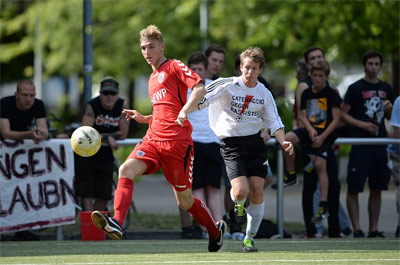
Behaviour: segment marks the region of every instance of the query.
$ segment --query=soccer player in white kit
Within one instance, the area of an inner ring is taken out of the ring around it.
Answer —
[[[247,219],[246,236],[243,242],[243,252],[250,252],[257,251],[253,239],[257,232],[264,215],[263,189],[268,167],[266,146],[260,134],[261,129],[268,128],[286,153],[293,154],[293,146],[291,142],[285,140],[284,126],[279,116],[273,96],[257,79],[262,70],[265,63],[263,52],[259,47],[252,47],[242,52],[240,56],[241,60],[241,68],[242,75],[238,77],[220,78],[206,87],[207,93],[199,105],[200,109],[209,106],[210,127],[221,140],[221,151],[232,187],[230,196],[235,203],[235,216],[238,222],[244,224],[247,212]],[[243,206],[249,194],[250,203],[247,209]]]

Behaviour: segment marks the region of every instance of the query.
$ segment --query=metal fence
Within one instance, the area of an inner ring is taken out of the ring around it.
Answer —
[[[277,148],[277,211],[276,216],[279,234],[283,239],[283,222],[284,218],[283,213],[283,182],[284,166],[282,150],[281,148]],[[335,142],[335,144],[340,145],[381,145],[396,144],[400,144],[400,139],[392,138],[338,138]],[[117,141],[119,145],[124,146],[135,145],[143,139],[136,139],[131,139],[121,140]],[[269,146],[278,145],[277,141],[272,137],[266,144]]]

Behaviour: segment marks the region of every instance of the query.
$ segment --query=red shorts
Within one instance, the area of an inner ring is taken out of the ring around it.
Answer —
[[[150,140],[145,137],[141,143],[137,144],[133,151],[129,154],[128,159],[133,158],[141,160],[146,163],[147,169],[145,175],[151,174],[162,168],[166,179],[173,187],[176,191],[183,191],[188,188],[192,189],[193,173],[193,162],[194,158],[193,141],[160,141]]]

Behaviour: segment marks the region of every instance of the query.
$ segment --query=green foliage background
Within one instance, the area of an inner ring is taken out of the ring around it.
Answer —
[[[234,57],[249,46],[257,45],[263,49],[269,62],[268,69],[280,71],[293,71],[296,60],[301,59],[304,51],[313,44],[326,50],[327,58],[330,62],[335,61],[360,64],[362,53],[371,48],[381,51],[389,62],[398,64],[399,56],[399,17],[400,5],[399,1],[382,0],[378,1],[306,1],[294,0],[290,1],[232,0],[209,0],[209,32],[208,37],[211,43],[218,43],[227,49],[227,56],[223,75],[231,75]],[[191,53],[201,49],[201,40],[199,27],[200,19],[199,11],[201,0],[118,0],[110,1],[92,0],[94,79],[97,80],[106,75],[128,78],[132,80],[139,75],[150,73],[151,69],[142,58],[138,44],[138,33],[149,24],[157,24],[163,31],[167,57],[186,60]],[[37,29],[40,29],[40,42],[43,52],[43,69],[46,76],[56,74],[65,76],[77,72],[82,74],[83,54],[83,0],[60,1],[52,0],[1,1],[1,17],[0,21],[1,45],[0,62],[2,66],[2,83],[24,76],[31,77],[32,61],[20,59],[33,51]],[[19,68],[7,68],[16,62],[20,62]],[[399,75],[398,71],[393,71],[393,75]]]
[[[384,56],[384,79],[392,84],[395,90],[395,95],[399,95],[400,2],[391,0],[367,1],[314,1],[292,0],[281,1],[243,0],[116,0],[110,1],[92,0],[93,28],[93,83],[96,84],[102,77],[111,75],[122,81],[121,90],[130,91],[128,100],[132,106],[146,113],[151,111],[150,101],[146,99],[133,99],[134,81],[138,76],[150,74],[151,70],[141,55],[138,39],[140,30],[151,24],[159,26],[164,35],[166,57],[180,59],[185,62],[192,52],[202,49],[202,39],[200,31],[200,8],[203,2],[208,4],[209,18],[209,30],[206,36],[210,43],[218,43],[226,49],[226,57],[221,76],[232,76],[234,58],[245,48],[256,45],[264,50],[267,62],[263,75],[272,86],[276,97],[284,96],[283,88],[294,89],[294,74],[297,61],[302,59],[303,52],[311,46],[319,46],[325,50],[327,60],[332,64],[355,65],[361,69],[361,58],[365,51],[372,49],[380,50]],[[1,84],[33,76],[33,53],[35,45],[41,46],[43,66],[43,79],[53,75],[65,77],[77,72],[80,78],[79,89],[83,94],[83,0],[56,1],[52,0],[0,1],[0,25],[1,47],[0,58]],[[64,102],[60,104],[58,112],[66,116],[65,120],[79,119],[80,112],[70,114]],[[143,136],[144,127],[134,123],[130,137]],[[279,108],[286,126],[290,129],[291,123],[285,122],[291,115],[285,109]]]

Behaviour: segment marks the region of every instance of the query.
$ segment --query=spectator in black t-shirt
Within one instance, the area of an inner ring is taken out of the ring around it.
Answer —
[[[82,199],[81,203],[84,211],[89,211],[98,210],[102,211],[106,210],[107,203],[112,197],[112,189],[114,166],[114,157],[112,149],[116,150],[118,147],[116,140],[121,140],[126,138],[128,131],[128,121],[123,117],[122,110],[128,108],[127,101],[119,97],[119,84],[113,77],[106,77],[101,81],[100,90],[100,95],[89,101],[86,105],[82,119],[82,126],[90,126],[96,129],[102,135],[102,145],[100,149],[94,156],[88,157],[75,156],[75,169],[76,175],[74,181],[75,194]]]
[[[306,237],[314,237],[318,236],[315,224],[311,223],[311,219],[314,214],[313,199],[313,195],[316,188],[318,178],[315,169],[312,164],[308,155],[305,155],[303,148],[302,151],[302,161],[304,166],[303,177],[302,205],[305,225],[306,227]],[[329,227],[329,236],[333,237],[337,236],[339,227],[338,216],[340,189],[340,183],[338,177],[338,172],[336,158],[334,150],[329,150],[328,155],[327,168],[329,183],[328,201],[329,213],[328,221]],[[312,87],[313,83],[310,74],[307,74],[304,78],[299,80],[298,84],[295,91],[294,114],[293,129],[305,127],[304,126],[296,113],[300,113],[300,106],[301,96],[304,90]],[[294,156],[290,157],[284,153],[285,163],[287,171],[284,177],[284,187],[297,183],[297,181]],[[304,54],[305,65],[310,69],[312,63],[321,60],[325,60],[324,52],[321,48],[313,46],[308,49]],[[341,220],[343,220],[343,225],[346,226],[346,214],[341,210]],[[348,227],[342,227],[344,233],[348,234]],[[278,187],[274,183],[271,188]],[[328,79],[325,84],[329,86]],[[296,75],[296,78],[300,78],[300,75]],[[299,69],[303,67],[299,65]]]
[[[311,63],[310,76],[312,80],[312,86],[304,90],[301,96],[299,119],[304,126],[286,134],[286,140],[296,143],[301,143],[303,152],[311,159],[311,162],[317,173],[320,190],[320,199],[319,206],[314,216],[308,220],[314,223],[318,223],[328,217],[328,189],[329,183],[327,165],[328,155],[333,149],[333,145],[336,138],[335,129],[339,126],[340,118],[339,112],[341,100],[336,91],[327,85],[330,69],[329,64],[324,60],[318,60]],[[330,200],[330,205],[334,205],[336,218],[333,230],[330,226],[329,237],[338,237],[340,231],[337,222],[337,216],[338,196],[336,201]],[[311,187],[311,194],[315,193],[314,187]],[[311,235],[311,230],[306,233]],[[306,186],[306,180],[303,185]]]
[[[384,119],[389,119],[391,114],[394,98],[392,87],[387,83],[379,80],[378,75],[382,66],[382,55],[376,51],[368,51],[363,58],[364,77],[349,86],[344,99],[341,110],[341,119],[351,126],[351,137],[363,138],[366,137],[387,137]],[[360,226],[358,194],[363,191],[365,182],[368,177],[370,191],[368,203],[369,225],[369,230],[368,237],[384,237],[382,232],[378,231],[378,223],[381,205],[381,194],[382,190],[387,190],[390,177],[390,172],[388,165],[386,146],[382,145],[353,145],[350,152],[349,159],[347,180],[348,186],[347,196],[346,200],[347,204],[347,208],[353,227],[353,233],[354,237],[366,237]]]
[[[48,138],[48,130],[46,120],[46,114],[43,102],[39,99],[35,98],[36,95],[34,83],[28,79],[24,79],[17,85],[17,89],[14,95],[2,98],[0,102],[1,109],[0,118],[0,130],[2,138],[5,139],[17,140],[30,139],[37,143]]]
[[[19,140],[28,139],[32,139],[36,144],[48,138],[48,129],[46,121],[46,114],[43,102],[39,99],[35,98],[36,94],[35,84],[30,79],[25,79],[18,83],[14,96],[3,97],[0,101],[1,110],[0,115],[0,133],[1,139]],[[39,240],[39,236],[34,234],[29,231],[20,231],[15,233],[13,240],[19,241],[24,240]]]

